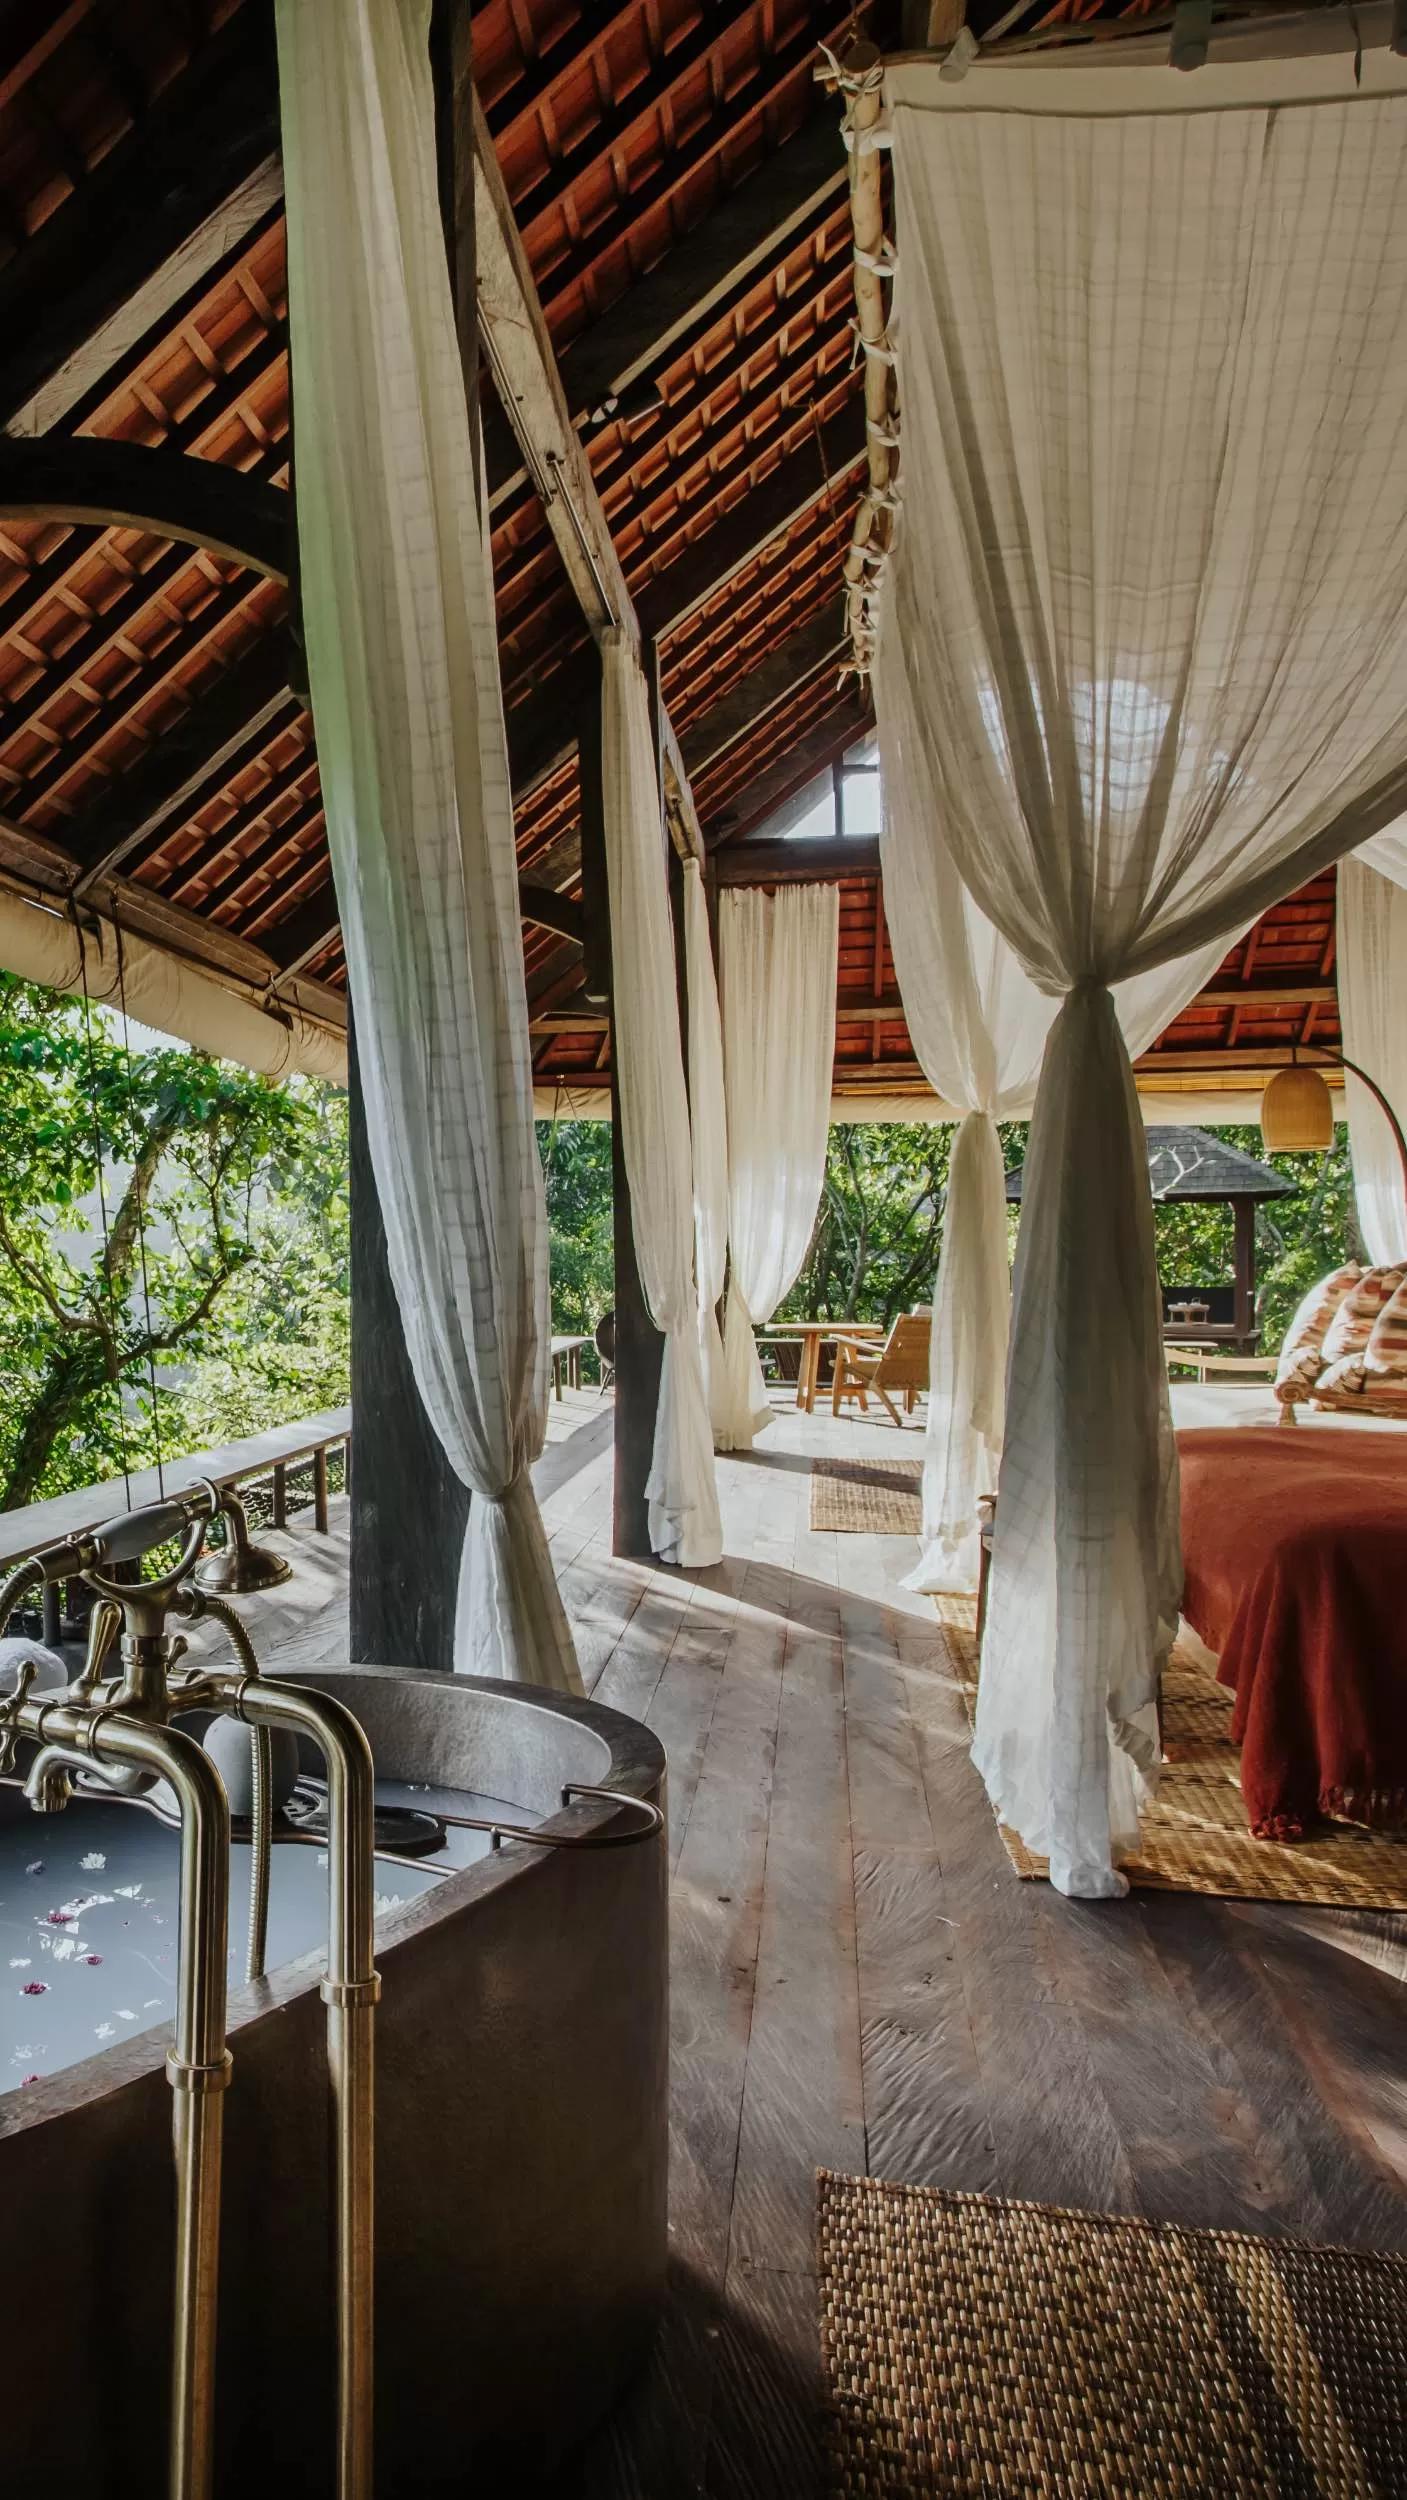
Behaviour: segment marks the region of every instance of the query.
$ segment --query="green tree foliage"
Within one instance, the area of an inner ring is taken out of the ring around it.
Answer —
[[[0,975],[0,1508],[105,1478],[156,1454],[198,1446],[182,1408],[181,1372],[220,1352],[252,1377],[270,1342],[300,1349],[314,1302],[323,1336],[332,1324],[323,1302],[345,1296],[345,1241],[338,1271],[336,1187],[345,1195],[345,1145],[330,1098],[305,1085],[272,1083],[179,1047],[127,1048],[120,1025],[107,1012]],[[313,1241],[327,1247],[321,1267],[309,1257]]]
[[[346,1403],[350,1393],[350,1213],[348,1183],[348,1116],[346,1095],[331,1088],[295,1079],[296,1134],[269,1157],[264,1193],[250,1237],[250,1256],[233,1279],[220,1303],[217,1328],[180,1388],[162,1400],[173,1412],[165,1443],[189,1450],[211,1447]]]
[[[551,1298],[553,1327],[560,1333],[589,1334],[614,1301],[612,1131],[608,1121],[568,1121],[538,1122],[537,1137],[543,1164],[551,1238]]]
[[[887,1326],[899,1313],[931,1300],[941,1246],[943,1212],[953,1132],[947,1125],[846,1123],[831,1127],[822,1196],[811,1244],[798,1281],[777,1314],[778,1319],[806,1317],[875,1321]],[[1019,1160],[1025,1131],[1010,1125],[1001,1131],[1008,1164]]]
[[[891,1322],[896,1315],[931,1298],[940,1249],[952,1130],[923,1124],[837,1124],[830,1133],[822,1199],[804,1267],[778,1318],[809,1316]],[[1345,1128],[1325,1155],[1266,1156],[1258,1127],[1232,1125],[1213,1132],[1295,1182],[1295,1194],[1265,1203],[1257,1218],[1258,1299],[1265,1349],[1276,1350],[1288,1318],[1310,1284],[1348,1256],[1360,1255]],[[605,1123],[539,1125],[551,1221],[554,1324],[563,1329],[589,1329],[613,1298],[610,1131]],[[1231,1282],[1233,1275],[1233,1226],[1228,1207],[1166,1204],[1155,1211],[1160,1273],[1167,1283],[1191,1286]],[[1008,1169],[1024,1161],[1028,1134],[1025,1124],[1009,1124],[1000,1131]]]
[[[300,1078],[277,1086],[177,1046],[128,1048],[113,1017],[0,975],[0,1508],[110,1477],[155,1456],[208,1447],[344,1401],[349,1393],[349,1232],[346,1099]],[[849,1125],[832,1128],[821,1204],[804,1268],[781,1314],[888,1321],[931,1296],[940,1247],[952,1130],[927,1125]],[[604,1122],[539,1124],[551,1232],[553,1324],[587,1333],[614,1300],[610,1128]],[[1257,1226],[1263,1342],[1273,1350],[1296,1303],[1312,1281],[1359,1248],[1344,1130],[1326,1155],[1271,1157],[1297,1191],[1260,1209]],[[1160,1270],[1167,1282],[1209,1285],[1232,1277],[1232,1229],[1226,1209],[1170,1206],[1156,1211]],[[1258,1129],[1219,1131],[1249,1154],[1264,1156]],[[1002,1131],[1008,1167],[1024,1158],[1025,1128]]]

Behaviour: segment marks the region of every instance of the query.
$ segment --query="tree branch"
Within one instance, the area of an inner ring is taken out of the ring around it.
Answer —
[[[67,1330],[98,1335],[106,1343],[111,1344],[110,1331],[102,1318],[91,1313],[71,1310],[64,1305],[40,1267],[36,1266],[21,1252],[10,1231],[7,1220],[0,1213],[0,1248],[18,1275],[38,1294],[59,1324]]]

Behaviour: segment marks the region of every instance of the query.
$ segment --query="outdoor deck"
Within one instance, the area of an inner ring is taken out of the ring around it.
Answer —
[[[675,2494],[804,2500],[818,2488],[812,2199],[817,2164],[1068,2204],[1407,2250],[1407,2090],[1402,2053],[1407,1921],[1144,1894],[1116,1907],[1073,1904],[1013,1877],[968,1754],[966,1722],[929,1606],[898,1586],[914,1552],[909,1542],[810,1532],[807,1471],[812,1453],[898,1455],[893,1427],[784,1408],[752,1457],[720,1460],[727,1558],[715,1572],[680,1576],[611,1559],[609,1405],[587,1390],[563,1402],[541,1470],[544,1508],[588,1683],[601,1700],[646,1717],[668,1747],[673,1867],[673,2296],[652,2370],[626,2414],[562,2483],[579,2500],[672,2500]],[[345,1507],[334,1504],[332,1539],[292,1530],[302,1566],[290,1587],[248,1606],[293,1659],[335,1653],[342,1637]],[[1256,1391],[1179,1391],[1183,1420],[1228,1416]]]

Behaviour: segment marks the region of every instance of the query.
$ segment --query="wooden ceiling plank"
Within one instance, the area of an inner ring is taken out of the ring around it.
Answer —
[[[277,145],[277,99],[272,12],[247,7],[236,12],[201,49],[193,63],[158,96],[144,118],[101,158],[81,187],[55,211],[0,272],[0,335],[7,343],[0,389],[0,420],[22,424],[51,426],[57,414],[41,394],[62,373],[71,380],[81,349],[100,332],[110,344],[118,318],[148,327],[155,313],[146,291],[198,236],[215,222],[226,205],[273,156]],[[181,264],[176,277],[181,292],[190,284],[189,268]]]
[[[159,827],[169,833],[223,782],[243,769],[274,736],[274,723],[292,707],[285,636],[277,630],[260,638],[129,771],[115,779],[106,793],[90,802],[65,828],[65,845],[85,882],[113,870]]]
[[[728,845],[745,838],[814,777],[834,764],[868,725],[868,710],[851,685],[835,696],[833,706],[819,723],[810,727],[777,758],[747,779],[745,800],[741,804],[729,796],[716,808],[703,801],[704,824],[712,836],[711,849],[717,852],[720,842]]]
[[[681,355],[751,290],[763,270],[786,255],[828,201],[844,193],[846,170],[832,111],[823,107],[708,214],[648,275],[636,281],[609,311],[569,346],[561,358],[562,383],[573,415],[589,411],[669,356]]]
[[[179,622],[138,670],[109,691],[92,693],[93,710],[84,723],[65,736],[38,722],[52,742],[52,753],[44,764],[23,777],[17,796],[18,812],[27,812],[44,799],[51,797],[78,767],[177,678],[228,625],[261,586],[241,571],[219,587],[192,613],[179,612]],[[183,679],[177,687],[184,701],[194,702]],[[170,733],[170,724],[156,738],[159,745]]]
[[[731,111],[703,116],[685,143],[662,156],[651,174],[633,186],[628,197],[631,227],[648,214],[667,207],[679,190],[773,106],[789,81],[810,76],[822,39],[835,47],[851,29],[856,13],[862,20],[867,12],[863,4],[858,12],[848,12],[820,25],[796,27],[776,50],[759,58],[730,91]],[[587,238],[543,275],[543,296],[549,324],[564,293],[582,282],[604,249],[623,240],[619,224],[608,219],[604,226],[593,225]],[[548,239],[551,219],[559,203],[553,201],[528,220],[524,228],[525,242],[535,258]],[[574,180],[583,181],[590,168],[576,167]],[[755,82],[760,74],[766,80],[759,89]],[[734,102],[741,88],[744,100]]]
[[[681,744],[687,769],[694,777],[810,677],[828,664],[842,665],[846,649],[843,608],[838,598],[828,597],[823,608],[748,671],[743,681],[682,730]]]
[[[11,432],[81,431],[120,393],[135,386],[136,377],[185,325],[192,324],[228,278],[233,277],[259,320],[283,340],[284,322],[244,264],[271,228],[283,222],[281,159],[273,153],[190,240],[75,355],[11,423]]]
[[[640,590],[636,602],[643,629],[663,639],[818,503],[837,491],[866,450],[864,402],[856,395],[823,432],[819,451],[814,436],[781,462],[763,482],[742,496],[728,513],[687,546],[681,556]]]
[[[206,891],[190,905],[209,914],[237,897],[249,881],[266,872],[286,848],[317,827],[324,816],[320,790],[316,786],[289,816],[267,827],[258,841],[246,851],[235,850],[218,838],[200,859],[183,860],[173,871],[168,886],[180,900],[186,898],[192,885],[202,884]],[[312,759],[304,757],[305,772]]]

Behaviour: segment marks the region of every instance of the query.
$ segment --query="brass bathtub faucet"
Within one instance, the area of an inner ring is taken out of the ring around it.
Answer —
[[[29,1556],[0,1587],[0,1633],[28,1591],[78,1577],[95,1595],[84,1667],[65,1689],[34,1694],[31,1662],[0,1701],[0,1778],[14,1780],[25,1747],[24,1792],[37,1812],[63,1811],[76,1789],[133,1798],[164,1780],[178,1803],[181,1841],[179,1969],[173,2043],[168,2051],[176,2180],[176,2269],[168,2491],[171,2500],[211,2500],[223,2093],[232,2070],[226,2035],[230,1814],[226,1791],[208,1752],[174,1722],[192,1710],[239,1719],[251,1730],[251,1977],[262,1976],[267,1922],[271,1829],[270,1730],[282,1726],[322,1753],[328,1781],[329,1943],[324,1983],[336,2162],[339,2500],[370,2500],[372,2469],[372,2207],[374,2132],[374,2008],[380,1985],[373,1961],[373,1763],[361,1725],[340,1701],[262,1676],[245,1624],[228,1601],[193,1578],[211,1521],[222,1516],[231,1553],[246,1561],[253,1550],[236,1495],[207,1482]],[[171,1619],[219,1621],[237,1655],[234,1668],[180,1667],[187,1642]],[[118,1580],[110,1574],[179,1537],[179,1560],[153,1580]],[[119,1671],[104,1674],[116,1641]]]

